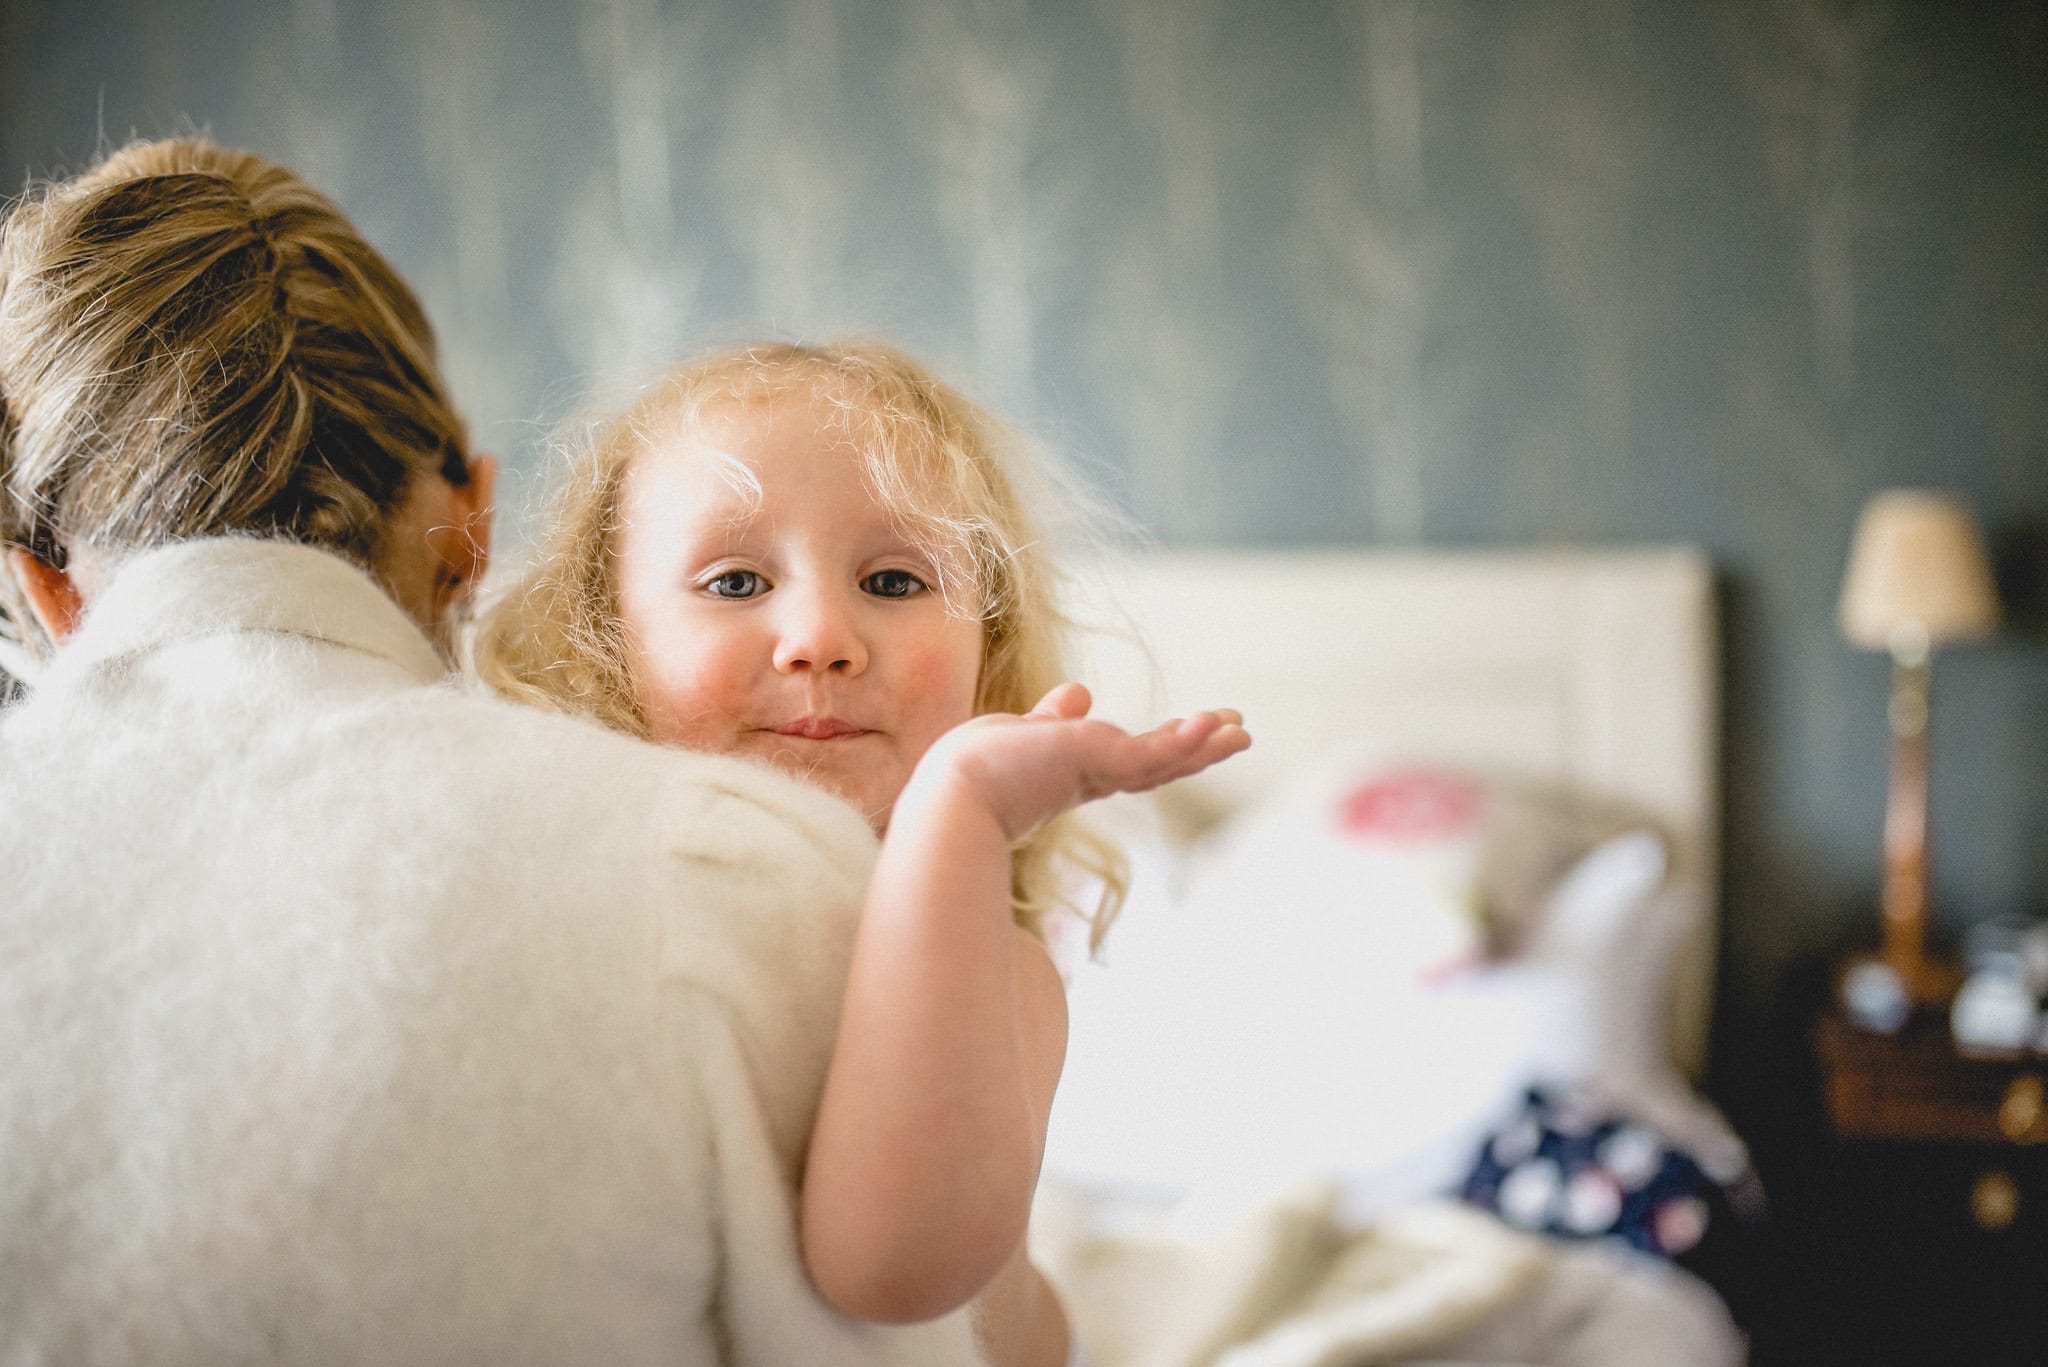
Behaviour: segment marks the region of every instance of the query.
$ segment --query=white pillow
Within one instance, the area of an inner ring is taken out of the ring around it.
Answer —
[[[1198,856],[1188,877],[1190,899],[1249,909],[1279,898],[1306,909],[1314,926],[1361,916],[1375,941],[1369,969],[1434,978],[1483,959],[1509,958],[1535,932],[1548,898],[1566,872],[1601,840],[1637,824],[1578,796],[1427,761],[1350,758],[1314,771],[1230,822]]]
[[[1580,859],[1546,903],[1563,906],[1513,961],[1445,980],[1423,971],[1479,944],[1473,924],[1431,879],[1447,865],[1424,860],[1403,869],[1383,851],[1363,853],[1325,818],[1333,790],[1325,773],[1242,818],[1189,871],[1187,896],[1171,904],[1148,899],[1142,886],[1110,937],[1102,961],[1077,974],[1071,995],[1071,1043],[1048,1139],[1048,1175],[1169,1195],[1195,1189],[1254,1192],[1306,1176],[1357,1179],[1399,1170],[1423,1191],[1454,1181],[1481,1136],[1519,1097],[1537,1066],[1592,1067],[1610,1032],[1594,1025],[1613,986],[1605,974],[1664,873],[1659,842],[1642,832]],[[1420,905],[1394,904],[1402,885]]]

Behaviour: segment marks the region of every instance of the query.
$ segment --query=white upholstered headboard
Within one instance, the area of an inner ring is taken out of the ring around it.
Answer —
[[[1147,553],[1116,563],[1081,597],[1091,683],[1103,714],[1130,725],[1205,706],[1238,706],[1255,738],[1254,750],[1195,781],[1200,795],[1233,806],[1272,788],[1302,767],[1352,751],[1438,757],[1546,781],[1624,803],[1650,817],[1670,841],[1677,873],[1698,888],[1707,914],[1674,969],[1672,1022],[1677,1060],[1696,1072],[1704,1053],[1714,958],[1718,854],[1718,643],[1711,566],[1692,548],[1457,552],[1199,550]]]

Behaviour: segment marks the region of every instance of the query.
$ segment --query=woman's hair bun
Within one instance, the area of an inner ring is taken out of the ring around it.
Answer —
[[[0,543],[63,546],[86,540],[116,550],[221,533],[281,534],[375,564],[391,517],[417,475],[467,471],[462,428],[445,396],[425,316],[410,291],[332,203],[274,162],[196,139],[131,145],[83,176],[41,188],[0,227],[0,385],[13,405]]]

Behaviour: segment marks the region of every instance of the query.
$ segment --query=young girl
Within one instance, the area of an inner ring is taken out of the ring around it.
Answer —
[[[1078,869],[1105,887],[1090,937],[1097,943],[1123,891],[1119,857],[1066,818],[1072,807],[1112,792],[1142,790],[1200,770],[1250,743],[1234,712],[1205,713],[1134,736],[1088,717],[1087,690],[1064,679],[1052,567],[1008,471],[1017,450],[986,414],[900,353],[870,345],[751,346],[679,370],[597,437],[565,495],[538,565],[480,624],[478,672],[501,691],[682,746],[761,757],[849,798],[885,836],[855,943],[841,1026],[802,1180],[802,1256],[820,1292],[843,1314],[890,1323],[936,1316],[975,1297],[984,1344],[997,1362],[1059,1363],[1068,1332],[1056,1299],[1023,1257],[1024,1234],[1067,1034],[1063,990],[1041,935],[1060,883]]]

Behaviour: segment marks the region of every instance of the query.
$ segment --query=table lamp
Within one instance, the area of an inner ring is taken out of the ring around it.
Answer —
[[[1890,778],[1883,833],[1882,956],[1914,1003],[1932,1003],[1947,994],[1949,976],[1931,971],[1926,958],[1929,680],[1932,652],[1938,645],[1986,638],[1998,626],[1999,610],[1989,559],[1977,523],[1959,497],[1935,490],[1880,491],[1864,506],[1855,529],[1840,604],[1841,631],[1857,646],[1891,652],[1893,676],[1888,712],[1891,738]]]

